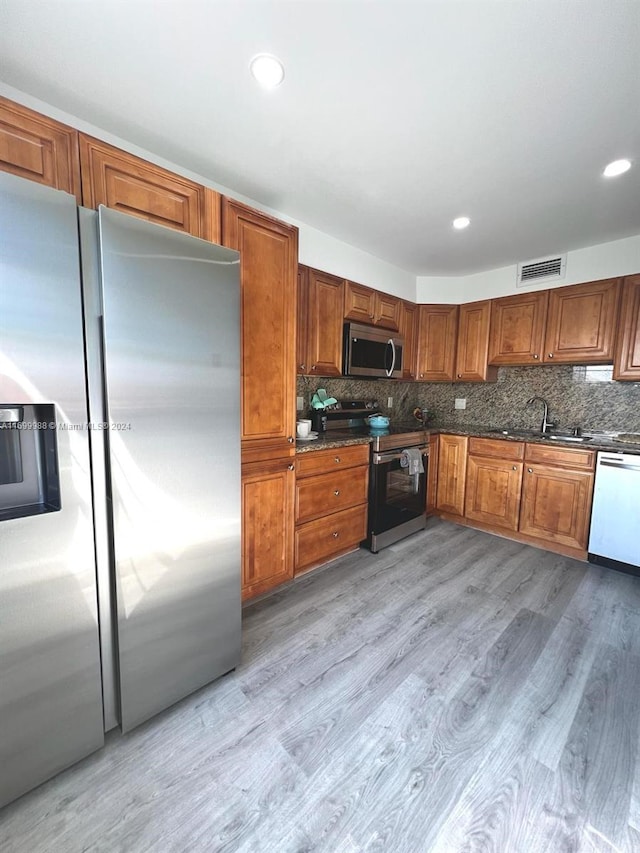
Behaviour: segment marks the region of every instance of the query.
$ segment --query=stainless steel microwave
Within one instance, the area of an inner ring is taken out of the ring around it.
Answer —
[[[376,377],[385,378],[401,378],[403,361],[403,340],[401,336],[388,330],[356,323],[348,323],[344,325],[343,375],[348,376]]]

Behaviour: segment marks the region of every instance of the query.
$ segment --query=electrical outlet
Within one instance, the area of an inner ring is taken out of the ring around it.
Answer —
[[[455,398],[455,402],[454,407],[457,410],[465,410],[466,408],[466,399],[464,398]]]
[[[296,401],[296,410],[300,412],[301,411],[303,411],[304,407],[304,398],[301,396],[297,396]]]
[[[387,402],[387,406],[388,408],[392,408],[393,406],[393,397],[389,396]]]

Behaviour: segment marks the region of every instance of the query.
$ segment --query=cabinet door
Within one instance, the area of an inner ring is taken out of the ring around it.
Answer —
[[[468,438],[465,436],[439,435],[438,465],[437,510],[453,515],[464,516],[464,508],[467,448]]]
[[[343,320],[344,284],[342,279],[310,268],[309,273],[308,298],[307,346],[307,373],[322,376],[340,376],[342,372]]]
[[[223,203],[223,244],[240,251],[241,260],[242,350],[241,436],[244,462],[279,456],[293,452],[295,429],[295,340],[297,249],[297,228],[267,216],[225,197]]]
[[[515,531],[518,529],[523,465],[521,462],[503,460],[487,457],[468,456],[465,509],[465,517],[490,525]]]
[[[497,374],[496,368],[488,367],[488,355],[491,303],[490,299],[482,301],[464,304],[460,306],[456,360],[456,379],[460,381],[495,381]]]
[[[374,303],[374,321],[375,325],[397,331],[399,330],[400,310],[401,300],[391,295],[376,291]]]
[[[293,577],[294,492],[295,486],[294,463],[288,458],[244,465],[242,469],[242,595],[243,599],[262,593]]]
[[[73,194],[81,203],[80,180],[80,168],[78,152],[78,133],[73,129],[4,98],[0,97],[0,170]]]
[[[615,356],[613,378],[619,380],[640,380],[640,275],[625,278],[623,284],[623,291],[618,334],[618,339]]]
[[[100,204],[216,243],[220,243],[220,195],[212,190],[84,134],[80,134],[80,149],[83,205],[96,209]]]
[[[296,332],[296,373],[302,375],[307,374],[309,370],[307,358],[308,347],[309,275],[309,268],[298,263],[297,274]]]
[[[573,470],[533,464],[529,465],[525,464],[520,521],[519,528],[520,532],[540,539],[583,550],[587,547],[590,511],[594,477],[591,472]]]
[[[375,313],[375,291],[370,288],[364,286],[347,280],[345,281],[344,302],[344,319],[370,324],[374,323]]]
[[[491,326],[488,363],[492,365],[524,365],[541,363],[544,347],[544,338],[548,301],[548,290],[491,300]]]
[[[455,377],[455,360],[458,317],[458,305],[426,305],[419,305],[418,340],[417,369],[417,379],[425,381],[453,381]]]
[[[406,380],[415,380],[417,375],[417,341],[418,319],[418,306],[412,303],[402,300],[400,303],[399,326],[399,331],[404,341],[403,362],[403,369],[402,378]]]
[[[591,364],[613,362],[615,330],[617,319],[620,284],[619,278],[551,289],[549,293],[549,302],[544,357],[544,362],[573,364],[582,363]]]

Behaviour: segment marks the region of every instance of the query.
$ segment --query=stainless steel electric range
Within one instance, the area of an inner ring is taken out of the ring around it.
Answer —
[[[330,409],[316,411],[312,414],[313,428],[321,432],[329,431],[339,435],[364,435],[372,437],[370,465],[368,520],[368,534],[365,544],[374,553],[425,527],[428,472],[429,440],[422,425],[417,421],[410,423],[391,423],[388,428],[376,429],[368,426],[365,419],[377,411],[377,404],[373,401],[340,401]],[[409,461],[404,451],[417,451],[421,461],[422,471],[415,471],[405,464]]]

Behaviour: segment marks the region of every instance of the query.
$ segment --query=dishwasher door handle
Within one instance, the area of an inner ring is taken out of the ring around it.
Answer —
[[[616,469],[620,469],[636,471],[640,471],[640,465],[634,465],[626,463],[619,462],[607,459],[603,459],[599,461],[599,466],[615,468]]]

